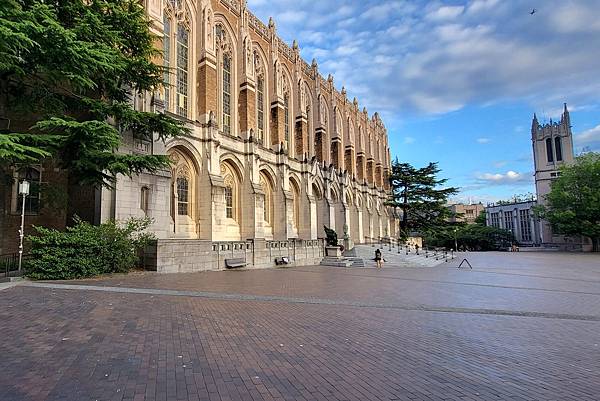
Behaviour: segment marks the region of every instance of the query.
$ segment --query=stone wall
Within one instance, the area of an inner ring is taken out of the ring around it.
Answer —
[[[275,259],[281,257],[287,257],[290,262],[289,266],[303,266],[319,264],[324,255],[323,240],[301,240],[269,241],[259,240],[223,242],[213,242],[204,240],[182,239],[160,239],[146,249],[145,267],[150,270],[156,271],[160,273],[169,273],[226,270],[225,260],[231,258],[242,258],[247,264],[246,269],[268,268],[276,266]]]

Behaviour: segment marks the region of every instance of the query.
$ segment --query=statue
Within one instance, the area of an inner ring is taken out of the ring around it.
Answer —
[[[326,226],[324,226],[324,230],[326,235],[326,242],[328,246],[338,246],[338,243],[337,234],[335,230],[331,229]]]

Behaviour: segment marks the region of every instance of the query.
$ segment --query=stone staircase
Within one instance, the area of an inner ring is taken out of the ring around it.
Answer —
[[[403,249],[399,254],[397,248],[393,248],[389,252],[389,246],[380,247],[384,260],[384,267],[431,267],[438,266],[446,261],[441,253],[434,255],[428,252],[427,257],[423,251],[417,256],[414,251],[407,253]],[[374,267],[377,265],[373,259],[375,250],[379,247],[373,247],[369,245],[356,245],[352,251],[355,256],[348,256],[347,258],[353,261],[352,267]],[[450,255],[448,255],[448,261],[450,261]]]

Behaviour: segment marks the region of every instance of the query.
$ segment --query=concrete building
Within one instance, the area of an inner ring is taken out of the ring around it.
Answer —
[[[345,234],[356,244],[373,238],[397,236],[397,220],[384,204],[389,192],[390,153],[386,128],[378,113],[371,115],[354,99],[348,100],[345,88],[336,89],[333,77],[321,77],[316,60],[309,64],[300,58],[298,43],[288,46],[278,37],[274,20],[264,24],[248,10],[246,0],[153,0],[145,2],[153,33],[161,39],[162,63],[173,71],[165,76],[165,87],[153,93],[136,94],[134,103],[137,110],[168,114],[185,122],[192,132],[191,137],[149,142],[125,134],[123,151],[142,154],[168,154],[173,162],[172,169],[160,173],[118,178],[115,189],[68,188],[70,197],[79,203],[78,213],[90,221],[99,222],[147,216],[154,220],[152,230],[158,238],[157,248],[152,251],[154,268],[170,271],[198,270],[223,267],[218,257],[216,266],[212,257],[219,252],[246,252],[251,248],[254,255],[267,255],[258,262],[255,256],[251,265],[272,265],[273,249],[283,246],[297,249],[303,244],[318,245],[317,239],[324,237],[323,224],[335,228],[340,238]],[[1,255],[16,250],[13,232],[18,224],[16,186],[0,193],[4,202],[0,207]],[[38,194],[31,197],[26,222],[64,228],[69,213],[52,211],[40,205]],[[49,164],[13,172],[17,180],[28,176],[37,183],[61,182],[61,172]],[[310,252],[303,248],[293,256],[298,261]],[[307,256],[307,263],[314,263],[315,258]]]
[[[465,222],[468,224],[474,224],[476,219],[480,214],[481,212],[485,211],[485,206],[480,203],[478,204],[457,204],[449,205],[448,207],[453,216],[448,219],[448,221],[453,223],[460,222]]]
[[[542,244],[541,233],[542,222],[534,215],[532,208],[537,205],[537,201],[526,201],[513,203],[490,205],[486,206],[486,225],[504,229],[512,232],[516,240],[520,245],[531,246],[539,246]]]

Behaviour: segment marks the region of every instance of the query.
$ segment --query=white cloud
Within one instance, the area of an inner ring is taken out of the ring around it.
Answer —
[[[416,139],[413,137],[407,136],[409,137],[404,137],[403,143],[409,145],[407,144],[412,144],[416,142]]]
[[[576,147],[587,148],[592,151],[600,151],[600,125],[596,126],[573,136]]]
[[[428,13],[426,16],[427,19],[439,21],[442,20],[446,20],[453,19],[457,17],[464,12],[464,6],[442,6]]]
[[[481,137],[476,139],[477,143],[482,144],[486,144],[491,142],[491,139],[486,137]]]
[[[496,185],[511,185],[517,183],[532,183],[532,173],[527,173],[523,174],[510,170],[503,174],[501,173],[484,173],[476,174],[476,179],[479,184]]]
[[[596,0],[544,0],[535,15],[529,15],[529,7],[517,2],[493,0],[457,0],[448,5],[441,1],[409,0],[333,0],[325,2],[310,0],[283,0],[276,2],[250,0],[251,7],[266,23],[269,15],[276,15],[277,31],[288,44],[297,37],[303,57],[310,62],[315,56],[322,74],[334,74],[337,89],[345,85],[351,97],[359,94],[358,88],[370,88],[358,100],[371,111],[380,111],[384,119],[417,113],[435,115],[456,111],[467,105],[497,104],[504,101],[520,100],[538,110],[549,110],[566,100],[571,104],[597,104],[600,87],[596,60],[600,50],[600,2]]]

